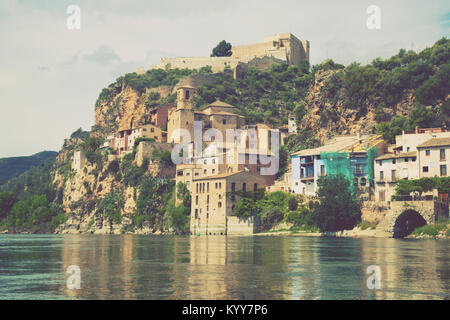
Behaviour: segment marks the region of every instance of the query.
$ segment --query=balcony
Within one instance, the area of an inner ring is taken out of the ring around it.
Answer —
[[[314,174],[309,174],[307,175],[301,174],[300,179],[302,181],[309,181],[314,180]]]

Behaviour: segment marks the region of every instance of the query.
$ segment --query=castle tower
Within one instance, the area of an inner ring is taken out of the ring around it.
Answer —
[[[178,88],[177,95],[177,109],[193,109],[194,107],[194,88],[190,86],[186,85],[185,86],[181,86]]]
[[[186,85],[178,88],[177,95],[177,108],[169,111],[168,117],[167,138],[169,143],[180,143],[182,139],[180,134],[179,129],[183,129],[189,131],[191,142],[193,138],[194,118],[194,88]]]

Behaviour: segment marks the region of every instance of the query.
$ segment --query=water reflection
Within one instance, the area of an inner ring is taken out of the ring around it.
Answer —
[[[177,236],[95,235],[16,236],[2,235],[0,239],[0,298],[5,299],[61,298],[66,299],[450,299],[450,258],[448,252],[449,241],[378,239],[339,239],[288,237],[225,237],[221,236],[181,237]],[[368,276],[365,272],[370,264],[381,267],[381,290],[368,290],[366,283]],[[67,289],[66,280],[68,276],[65,272],[70,265],[78,265],[81,269],[81,290]]]

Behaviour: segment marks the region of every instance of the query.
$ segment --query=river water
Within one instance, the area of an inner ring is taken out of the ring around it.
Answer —
[[[0,299],[450,299],[450,240],[406,240],[371,238],[329,238],[285,236],[260,236],[248,237],[105,235],[0,235]],[[367,283],[367,268],[372,265],[379,266],[380,289],[369,289]],[[72,275],[65,272],[70,265],[80,266],[80,289],[68,289],[67,281]]]

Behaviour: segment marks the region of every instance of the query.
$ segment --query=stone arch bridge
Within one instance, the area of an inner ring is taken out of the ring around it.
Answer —
[[[423,201],[392,201],[390,204],[390,209],[380,223],[377,228],[390,233],[395,238],[402,238],[408,235],[416,228],[428,224],[433,224],[440,218],[449,218],[449,207],[448,202],[436,200],[425,200]]]

